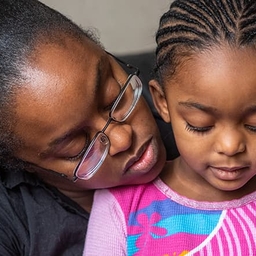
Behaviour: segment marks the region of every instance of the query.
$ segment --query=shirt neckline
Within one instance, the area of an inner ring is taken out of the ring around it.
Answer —
[[[245,205],[255,201],[256,197],[256,191],[253,192],[239,199],[236,199],[228,201],[214,202],[202,201],[198,201],[191,199],[190,199],[179,194],[166,185],[159,177],[154,181],[154,185],[163,193],[169,198],[179,204],[182,205],[193,208],[205,210],[226,210],[228,209],[241,207]]]

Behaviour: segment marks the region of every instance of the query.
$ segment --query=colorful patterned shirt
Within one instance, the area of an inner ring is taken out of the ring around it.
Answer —
[[[227,256],[251,256],[256,255],[256,192],[248,195],[241,199],[223,202],[201,202],[189,199],[179,195],[172,190],[167,186],[158,178],[153,183],[137,186],[131,186],[98,191],[95,196],[95,200],[90,218],[84,255],[90,255],[119,256],[123,255],[136,256],[172,256],[195,255],[201,256],[206,255]]]

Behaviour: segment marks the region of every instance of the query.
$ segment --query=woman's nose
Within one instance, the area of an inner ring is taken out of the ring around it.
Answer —
[[[127,124],[123,123],[111,123],[105,132],[107,135],[110,141],[110,145],[109,154],[112,156],[116,154],[124,151],[130,148],[132,144],[133,136],[133,132],[131,126]]]
[[[221,154],[224,154],[228,156],[232,156],[245,151],[246,147],[245,139],[242,132],[235,128],[232,128],[228,129],[223,129],[219,135],[215,143],[215,151]]]

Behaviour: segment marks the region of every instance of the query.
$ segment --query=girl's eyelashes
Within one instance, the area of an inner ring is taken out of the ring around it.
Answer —
[[[202,133],[208,132],[214,127],[212,126],[200,127],[194,126],[190,124],[187,121],[186,124],[186,130],[188,131]],[[250,125],[246,125],[248,124],[244,125],[246,129],[247,129],[252,132],[256,133],[256,126]]]
[[[256,126],[248,125],[246,123],[245,127],[249,130],[256,133]]]
[[[191,132],[204,133],[209,132],[212,128],[213,126],[200,127],[194,126],[190,124],[187,122],[186,123],[186,130]]]

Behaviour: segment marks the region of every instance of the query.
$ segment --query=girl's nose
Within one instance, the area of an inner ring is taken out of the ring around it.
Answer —
[[[110,145],[109,154],[112,156],[119,153],[124,151],[130,148],[132,144],[133,136],[133,132],[131,126],[127,124],[123,123],[111,123],[105,132],[107,135],[110,141]]]
[[[219,135],[217,141],[216,139],[215,148],[216,152],[221,153],[219,154],[224,154],[228,156],[232,156],[245,151],[246,147],[246,145],[244,137],[242,132],[235,128],[232,128],[228,129],[223,129]]]

